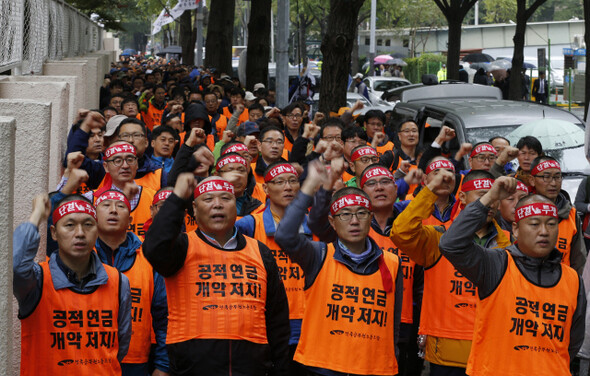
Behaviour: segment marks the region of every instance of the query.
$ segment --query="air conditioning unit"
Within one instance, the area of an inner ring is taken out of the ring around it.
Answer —
[[[580,48],[584,48],[585,43],[584,42],[584,35],[574,35],[574,40],[573,44],[574,48],[578,49]]]

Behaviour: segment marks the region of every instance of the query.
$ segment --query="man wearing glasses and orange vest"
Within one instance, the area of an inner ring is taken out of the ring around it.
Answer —
[[[516,192],[517,182],[514,178],[500,177],[486,194],[466,207],[440,240],[440,249],[452,264],[477,287],[477,309],[472,348],[466,372],[472,376],[501,375],[570,375],[570,363],[583,343],[586,300],[584,286],[581,279],[573,269],[561,262],[562,255],[555,246],[558,241],[559,224],[558,209],[550,199],[538,194],[529,195],[521,199],[516,207],[513,229],[517,242],[502,251],[489,249],[472,241],[473,235],[489,215],[491,206]]]
[[[275,235],[275,240],[305,272],[305,309],[300,340],[294,359],[307,367],[309,375],[398,375],[396,350],[402,307],[403,281],[399,256],[384,251],[368,236],[372,217],[371,205],[366,193],[355,187],[343,188],[334,194],[330,208],[331,215],[329,221],[339,238],[332,243],[314,242],[298,232],[315,192],[323,184],[325,190],[330,191],[334,183],[340,178],[344,165],[333,162],[329,174],[321,163],[314,161],[309,164],[308,175],[297,197],[288,207]]]
[[[103,264],[93,250],[97,235],[96,211],[89,201],[78,195],[67,196],[57,203],[57,208],[53,211],[51,233],[59,248],[48,260],[39,264],[34,261],[40,242],[38,228],[45,223],[50,213],[50,201],[46,193],[35,197],[29,221],[18,226],[13,235],[13,290],[19,306],[19,318],[21,322],[21,375],[121,375],[121,361],[128,352],[131,335],[131,301],[129,280],[114,268]]]
[[[583,232],[581,229],[581,222],[577,215],[577,211],[570,201],[565,192],[561,192],[562,182],[562,176],[560,164],[550,156],[536,157],[531,164],[529,180],[529,185],[533,188],[535,192],[543,195],[551,200],[558,207],[559,227],[559,234],[556,246],[559,251],[563,254],[562,262],[570,266],[581,275],[585,264],[587,251],[583,239]]]
[[[221,177],[208,177],[197,185],[192,173],[183,173],[178,178],[173,192],[164,202],[148,231],[143,247],[147,259],[158,273],[164,276],[168,301],[168,328],[166,340],[170,362],[171,375],[284,375],[288,367],[289,309],[286,295],[273,255],[267,246],[238,232],[235,227],[236,205],[233,185]],[[187,233],[182,232],[186,207],[191,201],[195,209],[198,229]]]
[[[452,193],[454,178],[454,165],[444,158],[432,161],[426,169],[427,183],[401,214],[395,219],[391,232],[391,237],[394,243],[417,264],[424,267],[424,290],[419,334],[426,335],[425,352],[425,360],[430,362],[431,376],[446,375],[464,375],[470,350],[475,316],[476,296],[476,287],[460,273],[441,255],[438,245],[440,239],[445,230],[443,226],[424,225],[423,221],[431,217],[439,194],[446,195]],[[490,174],[485,171],[473,170],[464,177],[459,198],[463,206],[475,201],[490,189],[493,181]],[[497,204],[471,240],[489,247],[505,248],[511,244],[509,235],[502,231],[493,219]]]

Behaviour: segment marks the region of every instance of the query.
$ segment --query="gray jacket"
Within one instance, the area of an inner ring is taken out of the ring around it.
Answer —
[[[508,258],[507,253],[485,248],[473,242],[473,235],[482,225],[486,218],[489,209],[478,200],[466,206],[440,240],[439,248],[443,254],[454,266],[461,273],[478,287],[478,294],[480,299],[484,299],[492,293],[500,283],[506,271]],[[527,280],[538,286],[547,287],[554,285],[561,278],[561,253],[555,249],[544,259],[534,258],[524,255],[515,244],[507,248],[513,257],[516,264]],[[574,311],[570,334],[569,355],[572,360],[581,348],[584,337],[586,306],[586,296],[582,279],[580,278],[580,287],[578,292],[576,310]]]

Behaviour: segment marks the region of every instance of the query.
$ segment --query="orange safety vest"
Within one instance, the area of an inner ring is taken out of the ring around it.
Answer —
[[[250,166],[251,168],[252,173],[254,176],[257,184],[263,184],[265,183],[264,178],[264,176],[257,174],[255,170],[256,168],[256,162],[252,162]],[[261,158],[260,156],[259,158]]]
[[[150,101],[149,105],[145,119],[146,126],[152,131],[155,126],[157,126],[161,125],[162,118],[164,111],[164,109],[158,110]]]
[[[285,150],[289,153],[291,152],[293,147],[293,143],[286,137],[286,132],[288,132],[289,131],[284,131],[285,137],[284,141],[284,145],[283,154]]]
[[[50,267],[47,262],[40,263],[42,274],[42,294],[39,302],[32,314],[21,318],[21,376],[52,375],[121,375],[121,367],[117,358],[119,348],[118,337],[118,326],[120,274],[115,268],[104,265],[108,278],[107,284],[101,285],[93,292],[88,294],[77,293],[70,289],[55,290],[52,279]]]
[[[245,237],[247,243],[244,249],[227,251],[220,250],[203,241],[195,232],[189,232],[188,237],[188,248],[184,265],[175,275],[165,278],[169,312],[168,321],[167,344],[177,343],[195,339],[223,339],[244,340],[260,344],[267,344],[265,311],[266,304],[267,273],[263,263],[257,240]]]
[[[239,115],[238,122],[236,126],[238,126],[244,122],[249,121],[249,112],[247,108],[244,108],[243,112]],[[223,115],[228,119],[232,118],[232,114],[229,110],[229,107],[227,106],[223,108]]]
[[[152,267],[146,259],[140,247],[136,252],[135,260],[133,266],[128,270],[122,273],[128,277],[130,283],[130,287],[132,308],[131,312],[132,320],[132,335],[129,350],[122,363],[147,363],[149,357],[151,340],[152,326],[151,305],[154,289],[154,273]]]
[[[251,196],[253,196],[251,197],[260,201],[260,202],[264,204],[266,201],[266,195],[262,186],[262,184],[257,182],[254,188]]]
[[[403,295],[401,323],[413,324],[413,287],[415,262],[410,259],[409,256],[398,250],[398,248],[392,241],[390,237],[378,234],[372,227],[369,232],[369,237],[371,237],[381,249],[381,250],[396,254],[400,257],[401,261],[403,276]]]
[[[218,119],[214,121],[212,116],[208,116],[212,126],[212,129],[217,129],[217,136],[220,141],[223,137],[223,133],[225,130],[227,126],[228,122],[228,118],[224,115],[220,115]]]
[[[580,287],[578,274],[568,266],[561,265],[562,274],[559,281],[555,286],[541,287],[532,283],[520,272],[511,254],[507,251],[508,257],[507,269],[500,283],[491,295],[478,302],[477,313],[472,348],[467,367],[467,375],[570,375],[570,359],[568,349],[570,342],[570,333],[573,315],[577,305],[577,297]]]
[[[305,291],[306,305],[299,344],[293,359],[307,366],[327,369],[340,372],[364,375],[396,375],[398,370],[395,354],[394,341],[394,321],[395,289],[389,292],[384,291],[380,270],[370,275],[360,275],[353,272],[345,265],[334,259],[335,248],[333,244],[329,244],[323,265],[313,284]],[[393,279],[397,274],[400,260],[396,255],[386,252],[382,254]]]
[[[162,169],[161,168],[151,172],[147,173],[141,178],[134,180],[136,184],[153,190],[157,192],[161,187]]]
[[[394,146],[394,144],[390,141],[387,142],[387,143],[381,146],[378,146],[375,148],[379,156],[383,155],[386,151],[391,150],[393,150]],[[367,144],[370,145],[370,143]]]
[[[558,230],[558,238],[556,248],[563,254],[562,259],[562,263],[569,266],[571,257],[571,247],[573,238],[577,232],[576,222],[577,223],[576,209],[573,206],[570,210],[568,218],[560,220]]]
[[[213,134],[208,134],[206,140],[206,146],[212,151],[214,150],[215,146],[215,139]],[[186,132],[183,132],[179,134],[180,140],[181,138],[180,143],[181,145],[184,144],[185,139],[186,135]]]
[[[146,187],[142,187],[139,202],[135,209],[131,211],[130,216],[133,218],[127,231],[135,233],[138,237],[145,236],[145,232],[143,228],[144,223],[150,219],[151,219],[151,214],[150,209],[154,195],[156,194],[156,191]]]
[[[251,214],[255,221],[254,238],[265,244],[272,252],[277,263],[280,279],[283,281],[289,304],[289,319],[302,319],[305,305],[304,284],[304,274],[300,266],[292,261],[289,257],[274,240],[274,236],[267,236],[264,226],[263,217],[264,212],[260,212],[255,214]]]
[[[344,171],[342,175],[342,178],[344,182],[346,182],[356,176],[349,173],[345,170]],[[344,162],[347,163],[349,162]]]

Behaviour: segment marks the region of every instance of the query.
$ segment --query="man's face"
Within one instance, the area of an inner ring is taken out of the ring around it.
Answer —
[[[156,82],[155,77],[152,75],[150,75],[146,77],[147,82],[153,84],[157,83]]]
[[[118,153],[102,163],[105,169],[105,171],[111,175],[114,184],[119,188],[124,188],[125,183],[133,181],[135,177],[138,168],[137,157],[130,153]]]
[[[113,107],[117,110],[118,113],[121,113],[121,103],[122,103],[124,99],[118,96],[116,97],[111,98],[109,105]]]
[[[87,154],[93,155],[98,154],[103,152],[104,146],[104,131],[100,129],[94,128],[91,129],[88,141]]]
[[[105,122],[107,122],[114,116],[118,114],[117,112],[109,109],[108,109],[104,111],[104,114]]]
[[[376,117],[375,117],[367,119],[364,123],[367,135],[369,138],[373,138],[375,134],[375,133],[384,131],[384,125],[382,121],[378,118]]]
[[[205,105],[208,112],[209,113],[215,113],[219,107],[219,103],[216,95],[212,93],[205,95]]]
[[[257,109],[249,111],[249,121],[255,122],[263,116],[263,112],[261,110]]]
[[[469,158],[469,162],[472,170],[482,170],[489,171],[497,159],[497,155],[490,152],[483,152]]]
[[[407,147],[415,147],[418,143],[419,139],[419,135],[418,126],[413,122],[407,122],[402,124],[398,133],[398,135],[401,145]]]
[[[141,79],[135,79],[133,82],[133,87],[135,91],[140,91],[143,86],[143,80]]]
[[[162,80],[162,74],[159,72],[154,72],[154,77],[156,82],[161,82]]]
[[[300,184],[296,175],[288,173],[284,173],[277,176],[268,182],[263,184],[263,188],[271,203],[281,208],[286,208],[293,200],[297,194],[300,188]]]
[[[394,180],[383,176],[378,176],[368,179],[364,184],[362,189],[369,197],[373,210],[377,211],[386,209],[391,211],[397,198],[397,186]]]
[[[364,242],[370,230],[372,215],[367,209],[361,206],[351,206],[349,207],[345,207],[338,211],[334,216],[329,216],[329,222],[336,232],[339,239],[348,244],[360,244]],[[353,215],[347,220],[342,215],[356,214],[357,213],[369,213],[366,219],[359,220],[357,216]]]
[[[455,184],[455,173],[451,170],[447,170],[452,172],[452,176],[451,180],[435,190],[433,193],[440,197],[449,196],[454,192]],[[433,179],[441,173],[442,169],[438,169],[431,172],[427,175],[425,175],[425,185],[429,184]]]
[[[350,161],[352,151],[355,147],[368,144],[366,142],[366,141],[355,135],[355,137],[344,140],[343,154],[346,160]]]
[[[272,90],[269,90],[267,96],[268,101],[271,103],[275,103],[276,99],[276,91]]]
[[[498,155],[503,151],[505,147],[509,146],[509,142],[507,140],[500,138],[495,138],[491,143],[494,147],[498,153]]]
[[[294,108],[290,113],[286,114],[285,118],[283,119],[285,123],[287,129],[292,132],[297,132],[301,126],[303,120],[302,116],[302,112],[300,108]]]
[[[357,178],[360,179],[361,175],[365,169],[367,167],[372,164],[379,162],[379,157],[372,155],[364,155],[353,162],[349,162],[350,168]]]
[[[234,94],[230,96],[230,101],[233,108],[239,104],[243,104],[243,99],[241,95],[239,94]]]
[[[503,219],[511,223],[515,221],[515,207],[519,200],[528,194],[522,191],[518,190],[513,194],[505,199],[500,201],[500,205],[499,207],[500,213]]]
[[[111,89],[111,95],[118,94],[122,93],[123,92],[123,88],[124,87],[116,85],[118,86],[113,86]]]
[[[248,178],[248,168],[240,163],[229,163],[222,167],[217,173],[219,176],[233,184],[236,197],[241,196],[245,190],[247,186]]]
[[[199,93],[191,93],[189,96],[189,102],[203,101],[203,98],[201,94]],[[206,107],[207,109],[207,106]]]
[[[118,137],[119,140],[127,142],[135,146],[137,155],[138,157],[142,157],[148,145],[148,141],[142,127],[138,124],[128,123],[123,125],[120,129]]]
[[[161,103],[165,101],[165,99],[166,91],[162,88],[158,88],[155,90],[154,97],[154,101],[158,103]]]
[[[61,218],[55,225],[51,227],[51,233],[52,237],[58,244],[60,257],[66,260],[75,261],[82,261],[88,258],[89,254],[94,248],[96,240],[98,236],[97,229],[97,223],[93,217],[84,213],[72,213]]]
[[[205,120],[203,119],[194,119],[190,121],[189,125],[190,129],[196,128],[200,128],[203,129],[205,125]]]
[[[264,134],[264,137],[261,142],[261,154],[266,162],[271,163],[279,160],[283,152],[284,144],[284,136],[281,132],[273,130],[274,131],[269,131]]]
[[[99,234],[125,234],[131,221],[129,210],[124,202],[117,200],[103,200],[96,208],[98,230]]]
[[[172,155],[176,142],[176,141],[173,135],[167,132],[163,132],[157,137],[151,141],[151,145],[154,150],[154,156],[159,157],[170,158]]]
[[[527,172],[529,172],[532,161],[540,155],[537,152],[532,149],[529,149],[526,145],[519,150],[518,158],[517,156],[517,158],[521,169]]]
[[[137,105],[133,102],[128,102],[123,105],[122,112],[123,115],[134,118],[136,117],[139,111]]]
[[[562,175],[560,170],[555,168],[551,168],[542,171],[534,176],[530,176],[529,184],[535,188],[536,192],[545,196],[554,202],[557,198],[561,189],[562,181]]]
[[[513,233],[518,242],[519,249],[527,256],[538,258],[544,258],[554,249],[556,244],[559,230],[559,223],[557,219],[549,216],[533,216],[522,219],[517,223],[513,223]]]
[[[201,230],[210,234],[226,234],[232,230],[235,223],[237,213],[236,210],[236,200],[235,196],[228,192],[207,192],[196,198],[193,204],[195,209],[197,222]]]
[[[341,138],[342,130],[341,128],[334,126],[330,126],[323,129],[323,131],[322,136],[321,134],[322,139],[328,142],[337,141],[342,144],[343,142]]]
[[[466,192],[459,192],[459,199],[463,205],[467,205],[479,199],[485,195],[490,189],[480,189],[478,190],[474,190]],[[486,223],[490,223],[494,219],[500,203],[496,202],[491,204],[488,212],[488,215],[486,219]]]

